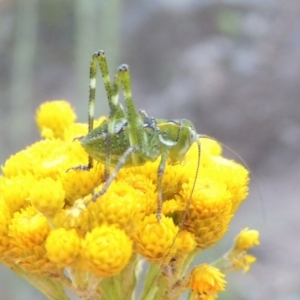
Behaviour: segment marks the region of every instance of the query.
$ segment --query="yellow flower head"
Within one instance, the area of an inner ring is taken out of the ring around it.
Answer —
[[[137,251],[142,255],[149,261],[155,263],[163,263],[168,261],[177,251],[176,246],[174,242],[177,236],[179,228],[175,226],[171,218],[163,217],[158,223],[156,215],[150,215],[140,222],[134,235],[133,238],[137,248]]]
[[[219,292],[225,290],[226,281],[224,279],[224,275],[217,269],[211,266],[206,264],[202,264],[193,269],[189,279],[188,286],[191,290],[193,294],[193,299],[206,300],[212,300],[216,298]]]
[[[32,206],[28,206],[27,208],[15,213],[11,221],[9,228],[9,236],[14,238],[11,240],[13,248],[13,251],[21,253],[23,251],[31,253],[34,247],[37,251],[38,247],[35,246],[41,246],[43,245],[50,230],[46,218],[41,214]]]
[[[81,240],[77,233],[74,229],[70,230],[67,230],[63,228],[61,228],[51,231],[47,238],[45,246],[47,253],[48,258],[54,263],[63,268],[70,265],[74,263],[80,253],[81,245]]]
[[[94,229],[86,235],[85,239],[82,246],[82,257],[87,265],[88,269],[93,273],[100,277],[109,277],[118,274],[127,264],[132,254],[132,243],[128,236],[123,231],[112,226],[103,225]]]
[[[235,239],[235,243],[234,248],[238,251],[246,251],[253,247],[254,246],[256,246],[260,244],[259,239],[259,232],[255,230],[249,230],[248,228],[244,228]]]
[[[248,272],[252,263],[256,262],[256,258],[252,255],[248,254],[247,251],[253,247],[259,245],[259,232],[255,230],[250,230],[247,228],[243,229],[235,239],[234,245],[228,256],[230,260],[230,268],[235,271],[243,268],[244,273]]]
[[[65,196],[65,192],[62,185],[60,181],[54,181],[52,178],[48,177],[37,181],[32,184],[32,188],[30,192],[30,199],[29,197],[31,203],[35,208],[46,216],[52,216],[60,209],[64,206]],[[49,192],[45,194],[45,190]]]
[[[176,242],[177,250],[177,255],[182,255],[190,253],[196,248],[197,244],[196,240],[194,235],[188,231],[184,230],[179,232]]]
[[[25,207],[30,204],[29,199],[30,191],[27,186],[31,186],[34,181],[33,177],[29,175],[25,176],[23,175],[19,175],[12,178],[6,177],[0,177],[0,191],[3,201],[11,213],[12,214],[20,209]]]
[[[76,116],[69,103],[65,101],[58,100],[56,101],[46,102],[40,106],[37,112],[36,121],[40,130],[41,136],[45,138],[63,138],[65,129],[69,127],[75,120]]]
[[[92,218],[92,222],[96,225],[107,224],[113,225],[124,230],[124,231],[130,235],[134,231],[137,218],[142,217],[141,212],[147,204],[148,199],[147,194],[140,190],[135,188],[124,181],[118,181],[117,183],[113,183],[110,187],[110,192],[103,195],[99,201],[96,201],[88,205],[89,214]],[[96,192],[102,189],[102,185],[94,191]],[[87,200],[89,200],[89,196]]]
[[[18,265],[29,272],[41,274],[51,274],[51,275],[60,273],[56,266],[50,262],[46,256],[45,243],[47,237],[50,231],[50,228],[45,217],[41,214],[32,206],[28,206],[27,208],[15,213],[12,219],[9,227],[8,236],[10,237],[9,242],[9,260],[16,263]]]
[[[197,242],[197,247],[201,250],[214,245],[225,233],[228,229],[229,223],[233,215],[232,210],[231,195],[224,183],[207,178],[198,180],[192,199],[190,209],[188,210],[186,219],[183,227],[194,234]],[[189,199],[192,187],[194,183],[191,180],[189,184],[183,185],[182,198],[186,201]]]

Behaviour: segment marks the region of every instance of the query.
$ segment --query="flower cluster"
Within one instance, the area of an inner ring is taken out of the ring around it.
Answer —
[[[10,157],[2,168],[3,174],[0,178],[0,258],[1,262],[32,283],[51,299],[68,299],[63,288],[68,289],[83,299],[131,299],[139,282],[140,262],[144,260],[150,262],[140,299],[178,299],[185,291],[190,290],[192,299],[214,299],[220,291],[225,290],[224,270],[248,269],[255,258],[247,254],[247,250],[258,243],[258,232],[245,230],[237,238],[231,253],[226,255],[226,269],[222,263],[218,267],[207,264],[198,266],[187,272],[189,264],[200,251],[216,244],[224,235],[235,212],[248,193],[248,171],[242,166],[221,156],[222,149],[218,143],[209,139],[201,139],[201,161],[199,177],[195,179],[196,168],[199,163],[197,146],[193,145],[180,163],[175,165],[168,164],[164,173],[162,191],[164,201],[162,219],[157,221],[157,193],[156,189],[158,162],[149,162],[142,166],[122,168],[107,191],[95,201],[89,203],[94,193],[101,190],[105,181],[103,163],[95,161],[92,168],[88,171],[76,167],[88,164],[88,156],[76,138],[87,134],[87,125],[75,123],[76,116],[68,103],[62,100],[43,103],[38,110],[36,120],[43,139]],[[95,122],[96,127],[103,122],[103,118]]]

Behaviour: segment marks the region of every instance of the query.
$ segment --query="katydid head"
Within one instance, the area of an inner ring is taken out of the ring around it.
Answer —
[[[191,121],[184,119],[180,120],[174,120],[169,122],[171,123],[172,121],[173,125],[173,129],[171,130],[175,131],[176,135],[176,140],[174,144],[170,150],[169,159],[170,157],[171,161],[175,163],[182,160],[184,156],[189,149],[193,143],[197,141],[198,137],[195,127]]]

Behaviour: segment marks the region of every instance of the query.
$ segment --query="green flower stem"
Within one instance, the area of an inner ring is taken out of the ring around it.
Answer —
[[[75,268],[69,267],[71,268],[67,268],[66,270],[72,282],[72,287],[66,286],[68,288],[74,292],[72,288],[73,286],[75,290],[83,291],[87,289],[88,284],[90,280],[90,273],[88,272],[84,272],[79,268]],[[76,292],[75,292],[76,295],[78,293]]]
[[[196,255],[199,254],[200,250],[197,249],[188,254],[182,266],[181,271],[181,276],[183,276],[186,272],[191,263]]]
[[[102,279],[96,276],[95,276],[89,272],[87,272],[82,274],[81,278],[83,279],[78,289],[76,294],[80,296],[80,299],[86,300],[90,300],[97,299],[100,297],[96,295],[101,292],[98,291],[99,282],[100,284],[101,280]],[[78,280],[81,277],[77,277]]]
[[[69,299],[65,292],[61,283],[57,280],[46,276],[31,274],[28,273],[18,266],[14,265],[9,267],[17,274],[28,281],[49,299],[54,300],[67,300]]]
[[[64,286],[68,288],[73,294],[79,296],[81,300],[82,299],[86,299],[90,300],[100,298],[99,294],[102,292],[98,290],[99,284],[100,283],[102,279],[98,277],[87,271],[85,273],[82,269],[78,268],[67,268],[68,276],[69,274],[72,284],[67,285],[67,282],[63,282]]]
[[[168,278],[164,277],[161,276],[159,280],[160,280],[159,285],[159,287],[154,299],[157,300],[165,300],[170,299],[167,295],[169,290],[168,288],[170,287],[169,284],[170,284],[167,279]],[[177,300],[177,297],[175,297],[171,300]]]
[[[215,261],[211,263],[210,264],[210,265],[215,267],[219,269],[220,271],[224,273],[225,272],[232,271],[233,264],[232,263],[229,257],[229,252],[227,252],[221,257]]]
[[[140,300],[153,300],[156,292],[157,292],[158,288],[156,284],[157,284],[157,277],[160,275],[161,271],[160,272],[161,265],[157,264],[150,264],[150,266],[145,279],[145,284]]]
[[[123,299],[122,294],[123,296],[122,291],[121,284],[119,275],[115,275],[117,276],[110,277],[103,280],[100,285],[101,286],[102,298],[100,299],[107,300],[119,300]]]
[[[137,254],[133,254],[128,264],[125,269],[121,272],[120,277],[120,278],[123,294],[122,300],[132,300],[133,293],[135,289],[137,282],[137,277],[135,272],[138,261],[138,257]]]

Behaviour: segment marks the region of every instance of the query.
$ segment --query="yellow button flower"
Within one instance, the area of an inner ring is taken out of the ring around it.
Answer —
[[[137,230],[134,234],[133,238],[137,247],[137,251],[142,255],[149,261],[155,263],[167,263],[177,251],[177,248],[175,242],[175,237],[177,236],[179,228],[175,226],[172,219],[167,217],[163,217],[158,223],[156,215],[150,215],[138,224]]]
[[[52,216],[59,210],[64,206],[65,192],[60,181],[55,181],[51,178],[47,177],[48,178],[41,179],[33,184],[30,193],[30,202],[35,208],[46,216]],[[44,192],[47,191],[47,193]]]
[[[176,242],[177,246],[177,255],[182,255],[187,254],[191,252],[196,248],[197,244],[196,239],[195,241],[195,236],[191,233],[185,230],[179,232]]]
[[[83,243],[82,256],[90,270],[99,277],[109,277],[118,274],[127,264],[132,254],[132,243],[128,236],[123,231],[112,226],[104,225],[96,228],[87,234]]]
[[[50,229],[47,222],[47,219],[34,208],[29,205],[27,208],[18,212],[14,214],[11,224],[9,227],[9,236],[13,238],[12,241],[13,244],[16,249],[16,252],[21,252],[24,250],[29,253],[34,250],[35,246],[39,246],[43,245],[45,241]]]
[[[30,202],[28,201],[30,193],[30,189],[28,189],[32,184],[34,182],[34,178],[31,176],[20,175],[12,178],[2,177],[0,179],[0,192],[3,198],[4,203],[6,203],[8,209],[10,210],[11,214],[30,204]]]
[[[247,228],[246,228],[242,230],[236,238],[234,248],[238,251],[246,251],[253,247],[254,246],[256,246],[260,244],[259,239],[259,232],[255,230],[250,230]]]
[[[190,207],[187,213],[186,219],[183,227],[194,234],[197,242],[197,247],[201,250],[214,245],[225,233],[228,229],[228,225],[232,217],[231,201],[230,203],[231,195],[224,183],[207,178],[203,179],[200,179],[197,183]],[[182,198],[186,201],[189,199],[193,182],[190,182],[189,185],[185,185],[182,194]]]
[[[217,269],[211,266],[206,264],[201,264],[203,265],[198,266],[192,270],[189,280],[188,285],[192,292],[192,299],[207,300],[211,300],[216,299],[219,292],[225,290],[226,281],[224,279],[224,275]]]
[[[88,205],[88,209],[89,213],[92,218],[95,225],[99,225],[104,224],[114,225],[119,228],[124,230],[128,234],[130,235],[134,229],[137,219],[140,215],[140,206],[143,202],[144,195],[139,189],[135,189],[124,181],[115,181],[110,187],[110,192],[103,195],[99,200]],[[102,186],[98,187],[101,191]],[[95,192],[99,191],[97,188]],[[86,198],[89,200],[90,196]],[[141,200],[141,203],[138,201]]]
[[[40,106],[37,112],[36,120],[42,136],[46,138],[63,138],[65,129],[75,121],[76,116],[69,103],[61,100],[46,102]]]
[[[74,263],[80,253],[81,244],[81,240],[75,230],[67,230],[63,228],[59,228],[59,229],[51,231],[47,238],[45,246],[47,253],[48,259],[62,268],[70,265]]]
[[[243,269],[244,274],[245,273],[249,271],[251,264],[255,262],[256,258],[252,255],[248,254],[247,251],[253,247],[259,245],[259,235],[258,231],[254,230],[250,230],[248,228],[244,229],[243,229],[235,239],[235,242],[233,247],[228,256],[231,262],[231,266],[232,270],[237,271],[235,270]]]
[[[238,208],[242,201],[246,198],[248,194],[249,172],[242,166],[233,161],[224,158],[220,156],[209,156],[206,167],[202,171],[203,177],[208,177],[216,180],[225,184],[227,189],[231,194],[232,212],[234,213]]]
[[[76,200],[83,197],[88,194],[104,180],[104,168],[102,164],[96,163],[89,171],[77,169],[66,169],[64,173],[61,177],[62,177],[62,183],[64,188],[66,192],[66,197],[67,203],[72,205],[74,202]],[[77,167],[84,164],[79,164],[74,162],[73,167]]]
[[[60,272],[49,261],[46,257],[46,253],[44,245],[48,234],[49,234],[50,228],[47,222],[47,219],[34,208],[29,205],[27,208],[15,213],[13,218],[9,227],[8,235],[10,239],[9,250],[9,256],[11,261],[21,266],[28,271],[39,274],[55,274]]]
[[[120,172],[116,180],[116,182],[120,183],[120,189],[122,189],[123,182],[125,183],[133,188],[137,192],[133,193],[136,195],[132,199],[134,203],[135,209],[138,213],[137,220],[143,220],[145,216],[149,215],[156,212],[157,208],[157,200],[156,185],[143,173],[148,171],[141,172],[142,174],[138,173],[138,169],[133,166],[129,174],[129,170],[124,170]],[[119,188],[115,186],[115,194]]]

